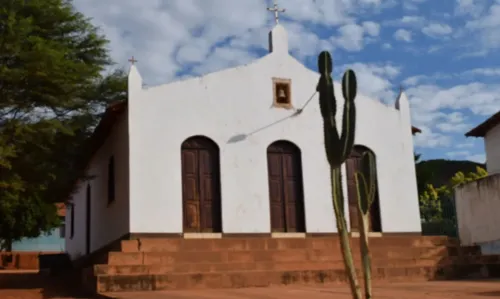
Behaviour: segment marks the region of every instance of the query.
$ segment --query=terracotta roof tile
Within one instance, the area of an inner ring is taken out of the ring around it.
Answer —
[[[487,133],[490,130],[494,127],[500,124],[500,111],[495,114],[479,125],[472,129],[464,135],[467,137],[484,137]]]

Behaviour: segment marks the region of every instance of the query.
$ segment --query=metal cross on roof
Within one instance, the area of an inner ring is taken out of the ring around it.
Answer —
[[[134,64],[137,62],[138,62],[134,57],[133,55],[128,61],[133,65]]]
[[[273,7],[271,8],[267,8],[267,10],[273,12],[275,17],[275,21],[277,25],[279,22],[279,14],[280,12],[283,13],[287,10],[285,9],[281,9],[279,8],[276,0],[274,0],[273,3]]]

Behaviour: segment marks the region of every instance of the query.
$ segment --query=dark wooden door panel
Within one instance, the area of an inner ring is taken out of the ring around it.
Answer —
[[[284,199],[282,181],[281,154],[271,153],[268,156],[268,164],[269,186],[270,205],[271,221],[271,228],[272,232],[285,232],[285,222],[284,205],[283,201]]]
[[[194,201],[190,201],[188,202],[184,202],[184,227],[186,232],[192,232],[199,231],[200,225],[200,206],[199,202]]]
[[[365,151],[369,150],[367,148],[356,146],[350,156],[346,161],[346,169],[349,213],[351,226],[351,231],[359,232],[359,219],[360,215],[357,207],[358,203],[358,197],[355,176],[355,172],[362,172],[361,157]],[[378,186],[376,182],[376,192],[374,201],[371,207],[368,221],[369,231],[381,232],[380,208],[379,203]]]
[[[359,212],[357,206],[357,191],[355,178],[355,174],[357,170],[357,165],[358,165],[356,157],[351,157],[346,160],[346,167],[348,202],[349,217],[351,230],[353,232],[359,232]]]
[[[300,151],[292,144],[284,142],[277,142],[268,147],[268,174],[270,198],[271,228],[273,232],[305,232],[305,220],[303,200],[302,177],[302,172],[300,160]]]
[[[182,172],[183,176],[182,180],[183,188],[183,211],[184,227],[186,231],[198,231],[200,226],[200,217],[199,213],[200,209],[198,182],[199,178],[198,167],[198,156],[196,150],[182,150]]]
[[[200,189],[201,197],[200,195],[201,207],[201,220],[202,218],[201,230],[205,232],[213,232],[218,230],[219,225],[216,219],[220,219],[220,208],[217,199],[219,198],[218,181],[218,153],[213,150],[205,149],[199,150],[200,168]]]
[[[191,232],[220,232],[222,228],[221,213],[220,184],[219,159],[219,152],[217,146],[207,139],[202,137],[189,139],[183,143],[182,154],[182,172],[183,194],[184,216],[184,230]]]

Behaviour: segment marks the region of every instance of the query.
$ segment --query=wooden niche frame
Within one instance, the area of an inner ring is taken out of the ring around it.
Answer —
[[[293,109],[291,89],[291,79],[279,78],[272,78],[273,88],[273,107],[279,108],[292,109]],[[285,95],[284,99],[279,97],[280,92],[281,92],[284,91]]]

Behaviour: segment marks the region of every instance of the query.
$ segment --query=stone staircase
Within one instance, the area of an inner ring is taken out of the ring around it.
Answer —
[[[340,282],[346,281],[338,237],[282,238],[256,238],[194,239],[142,239],[121,241],[121,251],[107,253],[107,264],[99,264],[87,269],[84,275],[85,286],[99,292],[139,291],[173,289],[216,288],[232,288],[265,286],[282,284]],[[456,241],[446,237],[396,236],[370,238],[370,244],[374,280],[425,280],[451,277],[463,263],[472,264],[471,258],[479,254],[478,249],[474,247],[467,248],[459,247]],[[352,238],[351,242],[356,265],[360,265],[358,238]]]

